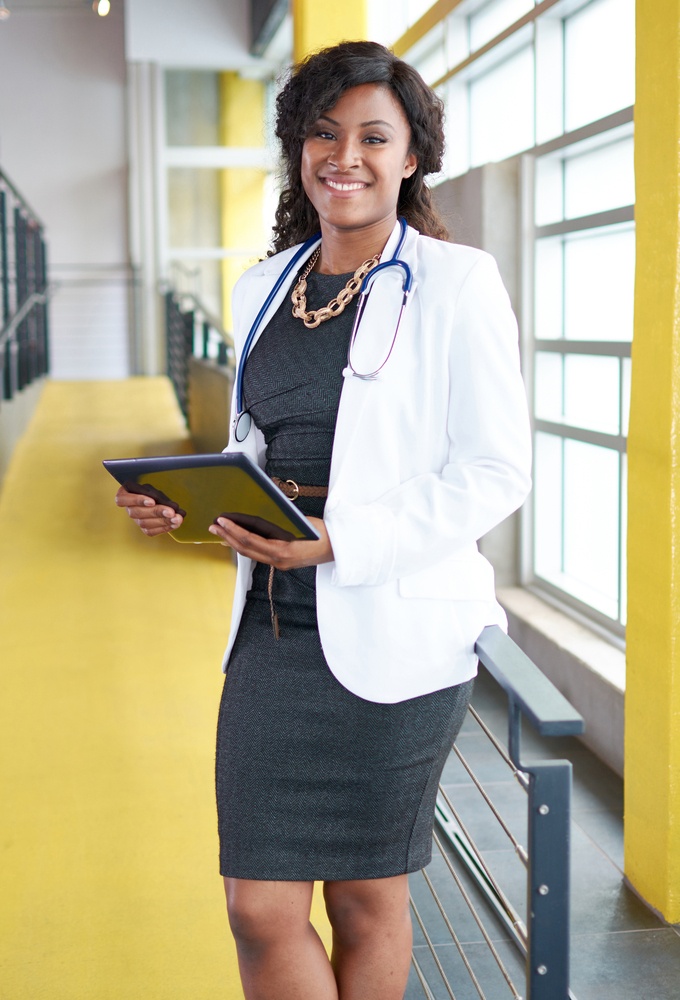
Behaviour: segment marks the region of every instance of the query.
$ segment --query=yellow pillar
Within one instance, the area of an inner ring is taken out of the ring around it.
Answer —
[[[227,330],[232,330],[231,307],[231,295],[235,282],[249,264],[265,254],[268,236],[264,231],[263,203],[266,173],[263,169],[235,167],[223,170],[221,180],[222,228],[222,245],[226,248],[253,248],[255,254],[226,258],[222,264],[223,290],[223,321]],[[220,143],[230,147],[264,147],[265,89],[261,81],[240,78],[236,72],[225,72],[220,75]]]
[[[294,61],[299,61],[307,55],[317,50],[344,40],[367,39],[367,8],[368,0],[345,0],[341,3],[336,0],[292,0]]]
[[[625,871],[633,887],[670,922],[680,920],[680,427],[680,0],[637,0],[637,95],[635,111],[635,145],[637,256],[629,460],[629,548],[625,770]]]

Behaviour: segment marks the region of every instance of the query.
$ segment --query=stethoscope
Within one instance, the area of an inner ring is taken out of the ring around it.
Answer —
[[[369,272],[363,280],[359,294],[357,307],[348,349],[348,366],[353,375],[363,380],[374,380],[391,356],[396,340],[402,317],[412,286],[412,275],[409,265],[398,258],[405,241],[408,227],[405,218],[399,217],[400,237],[391,259],[380,263]],[[352,352],[357,336],[362,315],[365,309],[370,292],[378,275],[395,266],[403,270],[402,287],[402,300],[393,337],[387,354],[381,365],[370,373],[359,372],[354,366],[352,360]],[[319,241],[320,235],[317,233],[302,244],[281,273],[254,320],[245,341],[236,376],[236,415],[233,422],[233,433],[237,442],[243,442],[248,435],[252,424],[251,414],[243,408],[243,380],[247,358],[262,321],[278,293],[299,263]]]

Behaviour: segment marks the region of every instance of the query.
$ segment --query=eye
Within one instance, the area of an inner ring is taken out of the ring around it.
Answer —
[[[318,138],[326,140],[333,140],[336,136],[334,134],[326,129],[322,128],[312,130],[311,135],[312,138]]]
[[[369,144],[384,144],[388,141],[385,137],[378,135],[373,135],[365,137],[363,141]]]

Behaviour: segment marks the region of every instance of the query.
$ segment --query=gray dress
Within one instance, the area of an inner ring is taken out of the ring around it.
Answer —
[[[280,624],[280,639],[274,638],[267,587],[269,566],[257,564],[227,671],[219,713],[216,761],[216,780],[221,874],[229,877],[266,880],[339,880],[387,877],[418,870],[430,862],[434,806],[441,770],[467,710],[472,681],[393,705],[370,702],[351,693],[336,680],[324,658],[316,621],[315,567],[275,573],[273,597]],[[356,299],[342,314],[311,331],[293,317],[288,297],[258,340],[245,364],[244,400],[267,443],[266,473],[308,485],[328,485],[333,437]],[[312,275],[308,277],[307,309],[325,305],[344,286],[350,275]],[[323,517],[324,499],[300,498],[297,505],[308,516]]]

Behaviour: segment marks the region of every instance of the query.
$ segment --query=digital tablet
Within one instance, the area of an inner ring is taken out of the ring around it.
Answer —
[[[154,497],[159,503],[166,504],[184,516],[183,524],[170,535],[178,542],[196,543],[219,542],[207,529],[221,515],[262,536],[287,540],[300,539],[316,540],[320,536],[309,521],[248,456],[234,452],[105,460],[103,465],[116,481],[130,491]]]

